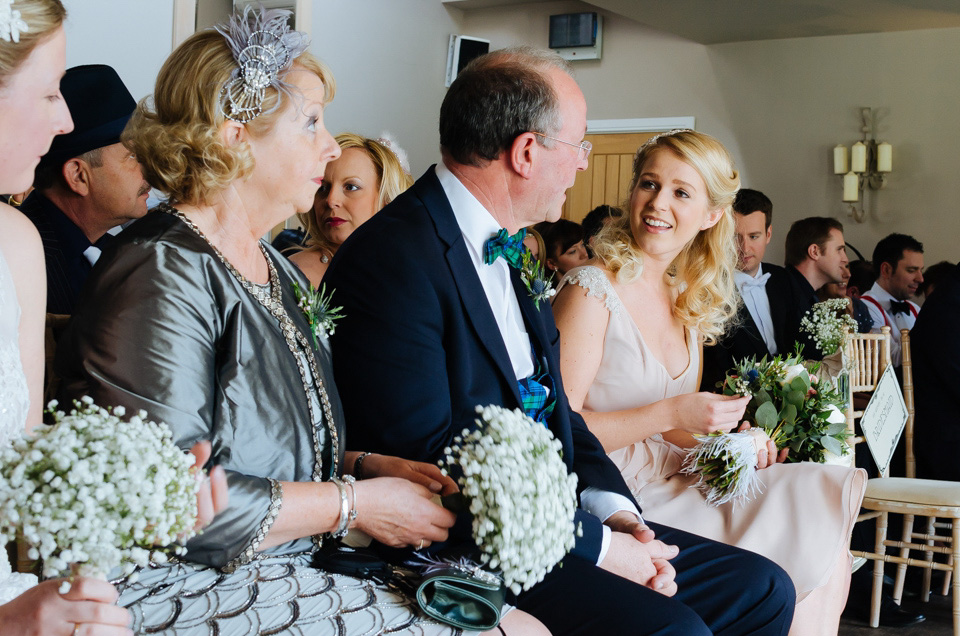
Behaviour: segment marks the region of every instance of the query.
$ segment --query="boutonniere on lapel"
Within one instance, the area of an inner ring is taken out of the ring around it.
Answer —
[[[520,271],[521,279],[537,309],[539,309],[539,303],[544,300],[548,300],[556,294],[556,290],[553,285],[551,272],[547,271],[540,262],[529,250],[525,250],[522,257]]]
[[[331,307],[333,290],[326,294],[325,285],[321,284],[319,290],[311,285],[305,290],[301,289],[300,285],[294,281],[293,287],[298,303],[308,322],[315,346],[319,347],[318,337],[333,335],[335,331],[336,323],[343,317],[342,306]]]

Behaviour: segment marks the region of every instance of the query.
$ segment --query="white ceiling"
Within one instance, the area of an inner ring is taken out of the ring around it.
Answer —
[[[960,27],[960,0],[590,0],[582,4],[624,16],[649,27],[704,44],[800,37]],[[533,0],[442,0],[445,4],[467,10],[499,6],[527,4]]]

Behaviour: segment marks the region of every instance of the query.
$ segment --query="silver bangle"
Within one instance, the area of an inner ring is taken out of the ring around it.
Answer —
[[[331,481],[337,486],[340,497],[340,511],[337,529],[331,533],[334,538],[340,539],[347,535],[350,520],[356,518],[356,511],[355,507],[351,509],[350,498],[348,495],[346,486],[349,484],[352,491],[355,480],[351,475],[344,475],[342,480],[334,476],[331,477]],[[355,492],[353,498],[355,504]]]

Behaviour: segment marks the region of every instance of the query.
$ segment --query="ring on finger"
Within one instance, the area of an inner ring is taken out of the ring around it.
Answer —
[[[79,629],[80,625],[79,623],[75,623],[74,629],[72,633],[74,635],[72,636],[77,636],[79,633]]]
[[[424,546],[424,539],[421,539],[418,545],[417,551],[418,550],[422,550],[422,549]]]

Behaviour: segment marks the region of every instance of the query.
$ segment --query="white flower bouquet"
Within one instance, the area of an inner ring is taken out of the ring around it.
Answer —
[[[438,463],[443,470],[459,473],[458,483],[472,515],[472,534],[481,552],[481,561],[491,570],[499,570],[506,586],[516,594],[528,589],[543,579],[574,545],[576,534],[580,532],[574,521],[577,507],[577,476],[568,472],[561,456],[561,445],[547,428],[535,422],[518,409],[511,411],[498,406],[477,407],[479,429],[465,429],[452,446],[444,449],[445,458]]]
[[[807,314],[801,319],[801,329],[810,336],[819,351],[826,356],[834,354],[844,344],[845,332],[848,328],[851,333],[856,333],[858,328],[857,321],[847,312],[851,302],[849,298],[834,298],[814,304]]]
[[[126,575],[137,567],[166,560],[165,552],[184,553],[180,544],[193,535],[197,512],[198,472],[192,468],[193,459],[174,444],[168,427],[148,421],[143,410],[125,422],[123,406],[109,410],[96,407],[90,397],[84,397],[69,414],[53,412],[54,425],[37,429],[32,437],[22,437],[0,453],[0,542],[7,542],[20,535],[30,547],[29,558],[44,560],[43,577],[74,575],[103,577],[113,568],[121,565]],[[52,412],[57,402],[50,402]]]

